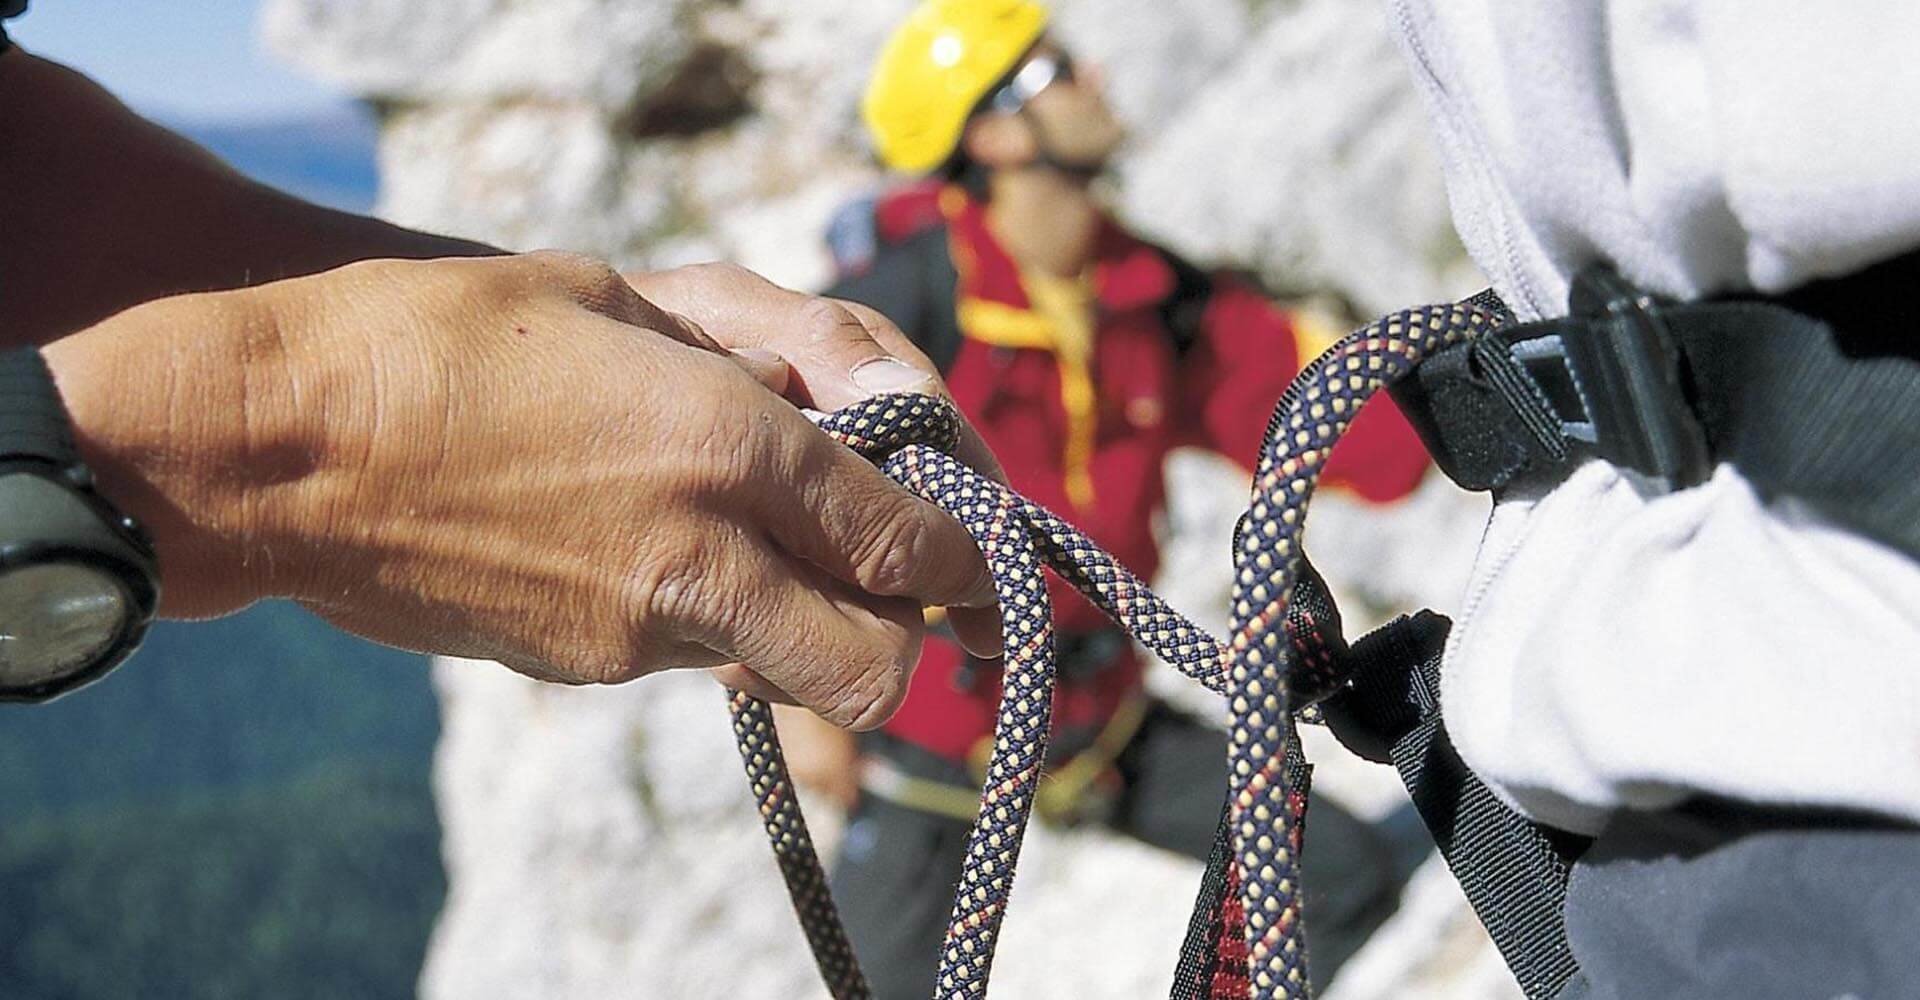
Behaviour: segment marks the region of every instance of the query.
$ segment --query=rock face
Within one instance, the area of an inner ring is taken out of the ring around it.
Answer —
[[[1229,60],[1198,85],[1127,165],[1122,206],[1134,224],[1195,252],[1256,266],[1282,289],[1335,289],[1368,316],[1484,286],[1458,250],[1422,112],[1386,27],[1387,5],[1307,0],[1294,4],[1269,4],[1270,12]]]
[[[830,273],[820,234],[837,204],[878,184],[854,112],[869,60],[908,0],[269,0],[265,36],[292,61],[355,90],[381,110],[382,214],[397,221],[524,249],[558,245],[648,267],[727,257],[797,287],[819,287]],[[702,675],[663,675],[619,689],[573,690],[536,685],[489,664],[447,661],[437,667],[445,730],[436,765],[451,890],[420,987],[426,997],[791,997],[821,994],[747,797],[718,689]],[[1057,33],[1080,55],[1105,64],[1111,97],[1136,134],[1112,193],[1122,215],[1192,258],[1248,265],[1278,287],[1328,293],[1366,313],[1473,290],[1473,274],[1451,238],[1443,191],[1405,70],[1386,35],[1386,6],[1326,0],[1062,0]],[[1148,996],[1165,993],[1199,868],[1195,864],[1101,834],[1038,831],[1030,840],[995,979],[1003,996]],[[1355,608],[1455,604],[1480,511],[1441,484],[1389,518],[1331,496],[1316,505],[1316,558]],[[1417,879],[1405,914],[1335,984],[1335,997],[1516,996],[1441,871]],[[1221,620],[1228,578],[1225,540],[1245,487],[1240,473],[1202,456],[1176,463],[1164,593],[1205,620]],[[1323,786],[1363,809],[1383,809],[1398,794],[1391,776],[1320,747]]]

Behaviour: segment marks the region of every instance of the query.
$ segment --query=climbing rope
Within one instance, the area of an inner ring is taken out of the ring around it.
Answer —
[[[1243,928],[1247,997],[1308,997],[1298,861],[1305,789],[1300,786],[1293,715],[1334,691],[1345,680],[1314,617],[1291,607],[1296,587],[1305,595],[1317,583],[1305,567],[1300,540],[1307,503],[1331,450],[1367,398],[1441,348],[1491,328],[1493,316],[1465,304],[1410,309],[1378,320],[1341,340],[1301,373],[1278,403],[1262,448],[1250,508],[1237,533],[1230,644],[1222,644],[1155,596],[1142,582],[1065,521],[950,458],[961,424],[948,404],[928,396],[883,396],[825,416],[821,428],[960,521],[978,544],[988,564],[1001,611],[1005,650],[1003,690],[986,777],[934,984],[939,1000],[984,997],[996,944],[1048,743],[1054,676],[1052,615],[1041,568],[1052,568],[1155,654],[1225,698],[1229,706],[1227,819],[1232,853],[1230,924]],[[827,889],[827,882],[798,806],[766,703],[730,692],[735,732],[775,855],[825,983],[836,999],[867,997],[869,992]]]

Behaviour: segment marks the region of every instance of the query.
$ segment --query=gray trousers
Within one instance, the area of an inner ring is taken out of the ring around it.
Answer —
[[[1565,911],[1569,940],[1582,973],[1559,994],[1559,1000],[1839,1000],[1901,1000],[1920,997],[1920,829],[1867,817],[1792,811],[1763,811],[1721,803],[1699,803],[1676,811],[1621,814],[1572,868]]]

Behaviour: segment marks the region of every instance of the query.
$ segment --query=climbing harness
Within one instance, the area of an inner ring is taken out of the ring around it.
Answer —
[[[1308,992],[1298,863],[1306,779],[1291,716],[1334,691],[1342,679],[1312,620],[1289,612],[1289,598],[1302,579],[1301,530],[1315,481],[1333,446],[1366,399],[1440,346],[1476,336],[1494,323],[1493,315],[1468,305],[1446,305],[1397,313],[1347,336],[1305,371],[1282,399],[1258,467],[1253,500],[1236,548],[1231,642],[1223,644],[1185,618],[1065,521],[949,458],[960,425],[945,403],[923,396],[884,396],[826,416],[820,427],[959,520],[979,545],[991,571],[1001,610],[1006,653],[1004,688],[984,787],[934,987],[939,998],[984,997],[995,945],[1045,756],[1053,689],[1051,610],[1041,570],[1050,567],[1166,662],[1225,697],[1230,708],[1228,821],[1251,997],[1303,997]],[[733,692],[734,726],[769,837],[822,975],[834,997],[863,997],[868,992],[836,913],[783,763],[768,706]]]
[[[1006,640],[1005,682],[987,771],[934,987],[940,1000],[982,997],[1047,746],[1053,680],[1052,620],[1041,570],[1051,568],[1150,650],[1227,701],[1229,796],[1175,975],[1175,1000],[1309,996],[1299,861],[1309,769],[1299,755],[1295,721],[1324,721],[1351,751],[1396,767],[1444,858],[1530,1000],[1554,997],[1578,972],[1562,916],[1568,871],[1587,841],[1528,820],[1501,802],[1461,761],[1447,737],[1438,697],[1439,658],[1450,622],[1430,611],[1399,619],[1347,646],[1335,608],[1301,550],[1305,512],[1329,453],[1364,401],[1389,385],[1448,476],[1470,490],[1563,475],[1582,459],[1601,458],[1674,490],[1702,481],[1716,462],[1732,462],[1764,492],[1791,494],[1858,532],[1920,557],[1920,364],[1883,324],[1900,306],[1861,315],[1857,301],[1911,302],[1920,254],[1909,254],[1846,279],[1812,284],[1784,297],[1670,304],[1642,293],[1602,267],[1576,278],[1568,318],[1518,325],[1493,295],[1395,313],[1346,336],[1305,369],[1277,403],[1259,459],[1251,505],[1236,531],[1230,641],[1222,644],[1167,606],[1130,573],[1059,518],[949,458],[960,424],[946,404],[925,396],[880,397],[825,417],[822,428],[961,521],[979,545],[992,573]],[[792,792],[766,704],[732,693],[735,730],[775,853],[821,972],[836,999],[868,995]]]

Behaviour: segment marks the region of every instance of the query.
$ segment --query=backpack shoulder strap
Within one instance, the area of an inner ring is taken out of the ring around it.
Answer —
[[[844,278],[823,294],[871,306],[899,326],[923,353],[927,354],[943,374],[949,371],[963,340],[956,313],[958,274],[952,259],[946,226],[927,227],[900,241],[880,246],[871,267],[862,273]]]
[[[1172,251],[1156,245],[1154,249],[1174,274],[1174,289],[1158,308],[1162,323],[1171,338],[1177,357],[1184,357],[1198,342],[1201,336],[1205,313],[1214,291],[1214,280],[1206,271]]]

